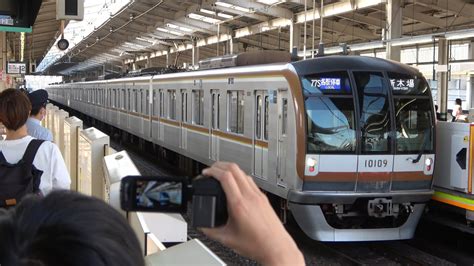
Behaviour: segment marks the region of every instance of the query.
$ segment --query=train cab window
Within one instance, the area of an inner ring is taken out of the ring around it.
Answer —
[[[387,153],[391,151],[391,116],[389,110],[390,110],[389,91],[383,76],[382,73],[376,72],[354,72],[355,84],[356,82],[359,100],[360,116],[359,121],[362,134],[362,142],[361,151],[363,154],[382,153]]]
[[[417,154],[421,152],[428,153],[433,152],[433,136],[434,124],[432,107],[430,99],[404,98],[395,98],[396,130],[396,145],[397,153]]]
[[[168,103],[169,104],[168,117],[169,119],[176,120],[176,91],[174,90],[169,90],[168,93],[169,98]]]
[[[193,124],[199,125],[203,125],[204,111],[204,91],[202,90],[193,90],[192,93],[192,102],[193,106],[192,107],[193,110],[192,115]]]
[[[244,91],[227,91],[227,97],[227,125],[228,131],[235,133],[242,134],[244,133],[244,95],[245,95]]]
[[[388,72],[388,75],[390,82],[391,87],[394,95],[420,95],[429,96],[430,92],[428,84],[424,78],[412,75],[397,73],[392,72]]]
[[[356,138],[355,115],[354,101],[349,77],[347,72],[328,72],[310,75],[302,79],[305,99],[305,105],[307,117],[307,153],[355,153],[356,149]]]

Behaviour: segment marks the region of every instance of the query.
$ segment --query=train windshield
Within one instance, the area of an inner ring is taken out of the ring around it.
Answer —
[[[309,153],[355,153],[356,142],[355,117],[354,106],[351,87],[349,78],[346,72],[334,72],[330,73],[326,73],[311,75],[303,79],[303,84],[305,92],[305,103],[308,120],[307,127],[308,125],[308,144],[307,148]]]
[[[429,87],[424,78],[410,75],[394,73],[387,73],[388,80],[383,72],[353,71],[354,87],[352,87],[348,73],[343,71],[313,74],[303,77],[302,80],[307,118],[307,152],[320,154],[329,153],[346,153],[353,154],[357,152],[363,154],[410,154],[423,152],[428,153],[433,151],[433,136],[434,120]],[[357,137],[356,130],[360,130],[360,137]],[[356,146],[361,146],[357,151]]]

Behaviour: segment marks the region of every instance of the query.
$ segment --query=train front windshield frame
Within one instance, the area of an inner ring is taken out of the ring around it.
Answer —
[[[397,73],[386,73],[382,71],[355,71],[350,73],[346,71],[334,71],[311,74],[302,77],[302,83],[307,119],[307,154],[403,154],[434,153],[434,115],[430,90],[425,79],[420,76]]]

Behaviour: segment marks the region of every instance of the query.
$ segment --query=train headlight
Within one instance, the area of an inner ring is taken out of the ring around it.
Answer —
[[[314,167],[316,164],[316,160],[312,158],[307,158],[306,162],[307,166],[312,167]]]
[[[431,158],[427,158],[425,161],[425,165],[427,166],[431,166],[432,164],[432,159]]]
[[[315,167],[317,162],[316,160],[310,157],[308,159],[307,157],[306,164],[308,167],[309,172],[313,172],[315,171]]]
[[[433,159],[429,158],[428,157],[425,161],[426,169],[428,172],[431,171],[432,166],[433,162]]]

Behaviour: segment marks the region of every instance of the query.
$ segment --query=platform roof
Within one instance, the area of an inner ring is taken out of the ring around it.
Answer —
[[[147,59],[152,60],[155,65],[163,65],[167,54],[171,55],[171,61],[192,63],[191,52],[194,42],[199,49],[199,59],[206,58],[229,52],[231,37],[234,53],[251,48],[290,50],[290,29],[293,22],[300,30],[301,44],[306,36],[308,50],[312,49],[314,38],[316,46],[319,42],[320,1],[304,0],[172,0],[86,0],[92,11],[87,12],[85,21],[91,25],[97,22],[97,12],[101,11],[100,24],[73,42],[72,48],[66,53],[56,53],[51,60],[42,62],[39,70],[46,70],[58,62],[77,62],[77,64],[70,64],[61,72],[66,74],[99,65],[108,64],[120,65],[136,61],[144,65]],[[386,20],[386,0],[324,0],[323,41],[327,47],[337,46],[341,43],[347,43],[362,50],[384,47],[382,41],[384,34],[391,25]],[[403,14],[402,33],[404,38],[423,37],[445,32],[471,29],[474,23],[474,5],[466,0],[402,0],[402,5],[397,10]],[[70,22],[69,27],[81,30],[84,26]],[[122,5],[119,9],[112,10],[112,4]],[[474,33],[466,32],[466,37],[473,37]],[[403,45],[415,43],[415,39]],[[38,18],[43,15],[43,8]],[[54,2],[49,0],[44,3]]]

